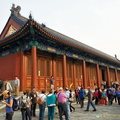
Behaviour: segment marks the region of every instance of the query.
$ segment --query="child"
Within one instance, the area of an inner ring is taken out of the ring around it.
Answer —
[[[107,97],[106,93],[104,89],[102,89],[102,102],[101,100],[102,105],[107,105],[107,102],[106,97]]]

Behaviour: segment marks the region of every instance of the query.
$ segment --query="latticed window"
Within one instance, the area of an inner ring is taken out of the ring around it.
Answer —
[[[60,62],[59,66],[60,65],[59,69],[60,73],[59,71],[59,77],[62,77],[63,73],[62,72],[62,62]]]
[[[50,60],[46,60],[46,72],[47,76],[50,76],[50,69],[51,71],[50,67],[51,69],[50,64]]]
[[[76,70],[76,78],[80,78],[80,67],[77,63]]]
[[[96,80],[96,66],[94,64],[90,64],[89,66],[90,78],[90,79],[95,80]]]
[[[56,76],[59,77],[59,62],[57,60],[56,65]]]
[[[115,81],[115,74],[114,69],[110,69],[110,79],[111,81]]]
[[[66,66],[67,72],[66,70],[67,74],[67,79],[69,76],[69,64],[67,62],[67,68]]]
[[[67,76],[68,78],[72,78],[72,73],[73,75],[72,71],[73,72],[72,64],[71,63],[67,63]]]
[[[77,63],[76,66],[76,78],[82,78],[80,79],[84,78],[82,76],[83,73],[82,72],[82,64],[81,63]]]
[[[51,69],[52,71],[51,64],[51,59],[43,58],[38,58],[38,62],[37,66],[38,76],[51,76]]]
[[[44,59],[40,59],[40,76],[45,76],[45,71],[44,70],[45,64],[45,60]]]
[[[117,71],[118,75],[118,80],[116,81],[119,81],[120,79],[120,71],[119,70]]]
[[[31,75],[32,71],[31,72],[32,68],[31,70],[32,66],[31,61],[31,56],[29,56],[31,55],[27,56],[27,75]]]
[[[72,78],[72,64],[69,64],[69,77]]]
[[[60,61],[56,61],[56,77],[62,77],[62,62]]]

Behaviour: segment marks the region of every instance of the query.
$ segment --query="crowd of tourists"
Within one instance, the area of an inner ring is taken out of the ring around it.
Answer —
[[[120,104],[120,87],[115,88],[113,87],[108,86],[106,89],[104,89],[96,88],[93,94],[93,99],[95,99],[95,105],[112,105],[115,100],[116,104],[117,102],[119,106]]]
[[[70,120],[70,116],[71,112],[75,112],[75,109],[73,105],[71,104],[74,102],[76,102],[76,104],[79,104],[81,109],[84,108],[84,101],[87,100],[87,107],[86,107],[85,111],[89,111],[90,105],[93,107],[93,111],[97,111],[96,105],[112,105],[114,101],[119,103],[118,104],[120,105],[120,87],[109,87],[109,86],[105,89],[101,89],[96,87],[94,91],[90,89],[90,87],[86,88],[88,89],[86,91],[83,86],[79,86],[73,91],[67,88],[66,86],[64,89],[61,87],[57,87],[56,90],[50,89],[48,93],[44,90],[41,91],[41,93],[37,93],[36,89],[34,86],[31,91],[27,90],[23,91],[23,94],[20,99],[20,105],[19,107],[21,111],[22,116],[21,119],[24,120],[32,120],[32,118],[36,117],[40,120],[44,120],[44,116],[46,105],[48,109],[48,120],[54,120],[55,113],[56,114],[58,114],[60,120],[63,120],[63,115],[65,118],[65,120]],[[14,114],[13,105],[13,98],[11,95],[9,90],[6,90],[2,92],[5,99],[6,97],[6,101],[2,101],[2,103],[6,105],[6,120],[12,120],[13,114]],[[39,112],[38,116],[37,116],[36,111],[37,106],[38,106]]]

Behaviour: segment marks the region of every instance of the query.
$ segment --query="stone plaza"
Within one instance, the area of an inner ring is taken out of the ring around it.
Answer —
[[[87,104],[87,102],[85,102],[85,104],[84,108],[81,109],[79,104],[74,103],[72,104],[75,108],[75,112],[72,112],[71,115],[71,120],[120,120],[120,106],[116,103],[112,103],[114,104],[110,106],[108,105],[103,106],[97,105],[96,108],[97,106],[97,110],[96,112],[92,111],[93,109],[90,105],[90,109],[89,111],[85,111]],[[19,111],[15,111],[14,113],[13,120],[20,120],[22,119],[21,112]],[[0,111],[0,120],[4,120],[5,118],[5,110],[3,109],[1,110]],[[47,115],[47,107],[45,111],[45,116],[44,120],[48,120]],[[55,114],[55,116],[54,120],[59,120],[59,115],[57,114]],[[38,117],[34,118],[31,119],[33,120],[38,120]],[[39,111],[37,108],[36,113],[37,111],[37,115],[39,115]],[[63,117],[64,119],[64,116]]]

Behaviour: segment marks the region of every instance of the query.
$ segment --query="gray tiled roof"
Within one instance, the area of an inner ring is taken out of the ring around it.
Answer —
[[[90,51],[99,55],[101,55],[105,57],[107,57],[113,60],[118,61],[116,58],[105,53],[96,49],[85,44],[74,39],[60,33],[47,27],[43,27],[43,29],[52,35],[65,41],[74,45],[78,46],[79,48],[83,48]]]
[[[18,17],[13,14],[12,16],[11,14],[11,19],[12,19],[21,26],[23,26],[26,22],[28,19],[26,19],[26,18],[22,16]]]

